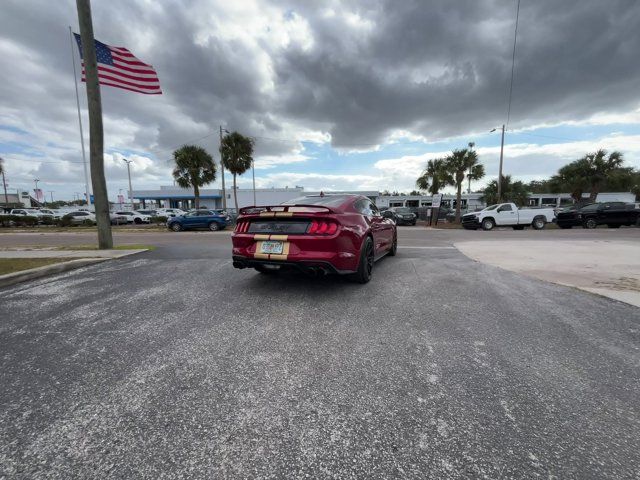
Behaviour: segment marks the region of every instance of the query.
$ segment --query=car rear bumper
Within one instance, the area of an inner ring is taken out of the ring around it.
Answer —
[[[332,263],[324,261],[306,260],[293,261],[271,260],[264,260],[233,255],[233,266],[239,269],[269,266],[284,268],[298,271],[303,273],[312,275],[325,274],[348,274],[355,272],[351,270],[338,270]]]
[[[234,267],[239,268],[245,268],[263,265],[278,265],[291,267],[304,271],[320,268],[327,273],[352,273],[358,269],[360,244],[349,235],[339,234],[332,236],[322,237],[298,235],[259,235],[234,233],[232,237],[233,247],[232,255]],[[261,253],[261,244],[265,241],[283,241],[283,249],[281,254],[269,254]]]

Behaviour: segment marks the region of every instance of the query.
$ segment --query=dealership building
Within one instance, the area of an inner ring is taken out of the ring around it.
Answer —
[[[185,189],[174,186],[162,186],[158,189],[152,190],[133,190],[133,199],[142,204],[143,208],[155,207],[191,209],[195,207],[195,197],[192,189]],[[306,195],[320,194],[318,191],[306,191],[302,186],[294,188],[278,188],[256,189],[254,203],[254,191],[250,189],[237,189],[238,205],[242,207],[256,205],[276,205]],[[326,191],[327,194],[358,194],[368,197],[380,208],[402,207],[417,208],[431,207],[433,199],[431,195],[382,195],[377,191]],[[530,194],[528,200],[528,205],[534,207],[548,206],[557,207],[574,204],[571,194],[565,193],[560,194]],[[200,208],[219,209],[223,208],[223,193],[221,189],[200,189]],[[466,211],[474,211],[486,207],[482,193],[462,193],[461,198],[461,210]],[[627,192],[599,193],[596,202],[616,201],[635,202],[635,195]],[[444,194],[440,205],[450,208],[456,208],[456,196],[451,194]],[[228,209],[235,210],[235,201],[232,187],[226,190],[226,205]],[[583,195],[588,199],[588,193]]]

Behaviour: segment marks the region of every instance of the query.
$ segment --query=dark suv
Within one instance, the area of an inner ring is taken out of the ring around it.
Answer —
[[[392,207],[382,213],[382,217],[394,220],[397,225],[409,225],[416,226],[417,216],[411,209],[407,207]]]
[[[597,203],[588,205],[578,210],[575,214],[577,224],[590,229],[595,228],[599,225],[605,224],[610,228],[618,228],[623,225],[627,226],[636,225],[640,225],[640,209],[637,203],[613,202],[607,202],[605,203]],[[562,228],[561,220],[564,222],[559,213],[557,223]]]

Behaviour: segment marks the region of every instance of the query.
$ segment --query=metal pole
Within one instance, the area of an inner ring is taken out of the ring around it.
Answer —
[[[225,211],[227,207],[226,200],[225,178],[224,173],[225,169],[224,168],[222,148],[223,133],[223,129],[221,125],[220,126],[220,157],[221,169],[222,189],[223,199],[222,206]]]
[[[256,198],[255,176],[255,162],[252,158],[252,167],[253,187],[253,205],[255,206],[257,205]]]
[[[132,186],[130,169],[130,165],[132,161],[132,160],[123,159],[123,161],[127,163],[128,174],[129,188],[129,199],[131,204],[133,209],[133,205]]]
[[[81,142],[83,161],[85,184],[85,194],[87,205],[89,205],[90,195],[90,184],[86,157],[81,118],[79,96],[75,59],[73,48],[74,39],[71,26],[69,26],[70,39],[73,68],[77,106],[78,119]]]
[[[54,191],[49,191],[51,200],[51,203],[54,203],[54,200],[53,195]]]
[[[6,183],[5,174],[3,170],[2,175],[2,176],[4,191],[5,201],[5,205],[8,206],[8,199]],[[18,199],[19,201],[19,196]]]
[[[498,202],[502,201],[502,180],[503,162],[504,142],[505,130],[505,126],[503,123],[502,128],[501,142],[500,159],[499,166],[498,189]]]
[[[35,193],[36,200],[39,204],[38,193],[38,182],[41,180],[37,179],[34,179],[35,187],[34,193]]]

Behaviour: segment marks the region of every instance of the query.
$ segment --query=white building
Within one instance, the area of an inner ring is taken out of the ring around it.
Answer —
[[[141,202],[146,207],[154,206],[158,207],[187,209],[195,207],[195,198],[193,189],[185,189],[173,186],[162,186],[158,190],[133,190],[133,198]],[[293,188],[272,188],[255,190],[255,203],[253,189],[237,189],[238,204],[240,208],[255,205],[277,205],[288,200],[311,194],[317,194],[321,192],[307,192],[301,187]],[[223,194],[221,189],[200,189],[200,208],[223,209]],[[378,191],[327,191],[326,194],[358,194],[367,196],[375,202],[379,195]],[[228,210],[236,210],[233,188],[226,189],[226,204]]]

